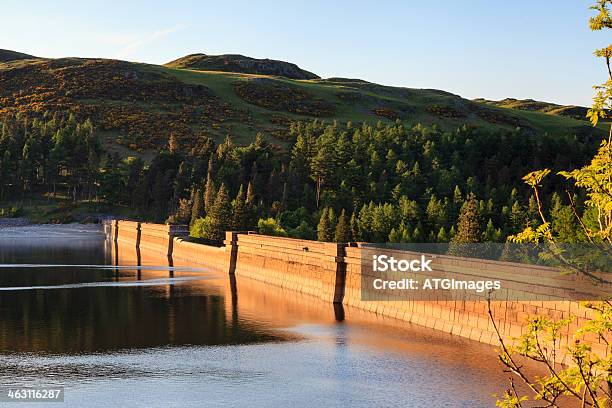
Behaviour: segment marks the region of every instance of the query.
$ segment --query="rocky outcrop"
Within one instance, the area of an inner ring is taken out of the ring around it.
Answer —
[[[213,55],[199,54],[191,54],[165,64],[170,67],[209,71],[218,71],[279,76],[295,79],[319,79],[319,76],[302,69],[295,64],[278,60],[266,59],[258,59],[236,54]]]

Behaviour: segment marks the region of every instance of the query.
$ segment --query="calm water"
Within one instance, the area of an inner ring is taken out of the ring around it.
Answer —
[[[247,280],[231,280],[223,273],[122,247],[112,248],[96,226],[42,226],[0,230],[0,386],[65,386],[65,403],[52,403],[47,406],[101,407],[268,406],[360,407],[365,406],[440,407],[494,407],[494,394],[504,391],[506,377],[497,362],[494,350],[487,346],[350,309],[343,309],[309,298]]]

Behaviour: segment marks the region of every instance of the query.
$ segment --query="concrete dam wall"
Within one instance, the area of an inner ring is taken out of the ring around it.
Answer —
[[[371,293],[372,289],[364,284],[372,273],[368,267],[373,249],[362,243],[340,244],[259,235],[252,232],[227,232],[223,247],[218,247],[199,244],[187,241],[187,227],[119,221],[111,221],[104,225],[109,239],[147,251],[200,265],[318,298],[330,303],[341,304],[387,317],[416,324],[496,346],[498,339],[491,319],[485,294],[459,292],[440,297],[421,291],[415,294],[405,290],[398,296],[381,297]],[[555,319],[574,318],[573,322],[561,333],[560,351],[573,342],[576,329],[593,317],[592,311],[580,305],[580,296],[592,289],[582,276],[564,275],[557,268],[441,255],[434,255],[435,265],[433,272],[427,272],[428,276],[459,280],[494,279],[500,281],[503,288],[490,303],[494,321],[503,338],[508,340],[525,332],[526,317],[535,315],[546,316]],[[602,340],[587,334],[582,341],[589,343],[597,354],[605,356],[608,349]],[[376,249],[377,253],[398,258],[415,257],[420,254],[388,249]],[[609,286],[599,290],[609,294]]]

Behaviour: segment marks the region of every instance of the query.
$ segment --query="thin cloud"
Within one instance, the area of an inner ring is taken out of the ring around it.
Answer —
[[[172,34],[188,28],[190,26],[182,23],[173,27],[155,31],[154,32],[138,35],[118,35],[113,37],[114,42],[123,45],[114,57],[118,58],[124,58],[132,54],[137,50],[142,47],[155,41]]]

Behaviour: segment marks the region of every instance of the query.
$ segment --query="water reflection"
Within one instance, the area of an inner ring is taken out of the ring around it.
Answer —
[[[66,406],[201,406],[204,402],[213,406],[430,406],[474,407],[494,405],[492,394],[504,389],[505,380],[492,348],[358,310],[331,304],[293,292],[215,270],[105,241],[95,228],[88,234],[79,229],[76,240],[61,230],[62,240],[33,239],[32,234],[22,234],[22,238],[0,239],[0,337],[0,385],[66,385]],[[42,231],[41,236],[53,236],[52,231]]]
[[[32,239],[28,237],[0,240],[0,259],[4,265],[0,269],[0,352],[88,353],[120,349],[192,344],[206,345],[240,344],[284,340],[288,335],[275,334],[255,323],[225,316],[225,295],[218,285],[205,283],[219,278],[200,268],[179,268],[180,276],[174,276],[174,269],[168,261],[149,258],[147,265],[143,265],[137,252],[131,248],[122,248],[123,252],[115,253],[118,266],[112,267],[108,243],[102,235],[93,234],[74,240]]]

